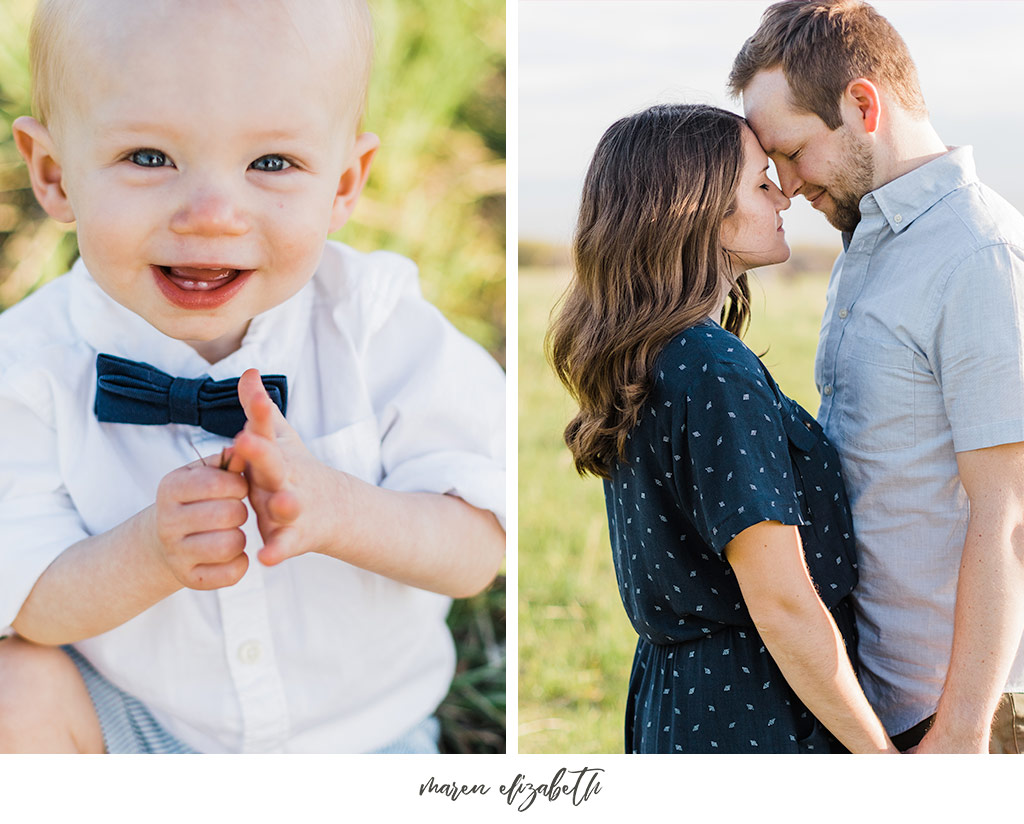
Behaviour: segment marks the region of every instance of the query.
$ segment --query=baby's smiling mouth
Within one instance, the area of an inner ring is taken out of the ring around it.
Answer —
[[[243,270],[226,268],[187,267],[182,266],[159,266],[160,271],[179,288],[188,291],[208,291],[220,288],[234,280]]]
[[[150,268],[157,286],[164,297],[178,308],[190,311],[211,311],[230,302],[247,284],[254,270],[228,267],[218,262],[210,265],[162,265],[152,264]]]

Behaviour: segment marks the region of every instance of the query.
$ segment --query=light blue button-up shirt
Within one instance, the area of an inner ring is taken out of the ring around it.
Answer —
[[[969,502],[958,476],[955,453],[1024,440],[1024,216],[978,180],[970,147],[959,147],[868,194],[860,202],[861,220],[832,269],[814,373],[821,398],[818,419],[839,451],[852,506],[861,578],[855,591],[864,689],[890,734],[902,732],[935,712],[951,652],[957,577],[969,516]],[[1024,691],[1024,647],[1022,643],[1006,689]]]

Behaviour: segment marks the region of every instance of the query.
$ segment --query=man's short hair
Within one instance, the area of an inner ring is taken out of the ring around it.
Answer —
[[[862,76],[880,85],[909,113],[922,118],[927,114],[916,71],[904,41],[887,20],[868,4],[859,0],[785,0],[771,6],[766,10],[756,31],[744,44],[734,61],[728,82],[731,93],[739,97],[757,73],[781,67],[791,90],[794,106],[819,116],[832,131],[841,125],[840,100],[849,82]]]

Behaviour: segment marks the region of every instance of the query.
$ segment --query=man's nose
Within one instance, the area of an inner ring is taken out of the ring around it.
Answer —
[[[776,168],[782,193],[788,198],[793,198],[799,191],[803,183],[802,179],[798,176],[795,169],[791,163],[787,162],[780,163],[776,161]]]
[[[230,186],[205,181],[189,187],[173,215],[171,219],[171,229],[178,234],[214,235],[242,235],[248,230],[248,220],[238,201],[238,196],[232,191]]]

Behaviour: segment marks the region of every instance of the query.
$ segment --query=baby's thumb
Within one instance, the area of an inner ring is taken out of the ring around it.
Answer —
[[[238,398],[254,433],[270,439],[275,439],[276,422],[278,418],[283,421],[280,411],[271,399],[264,386],[258,370],[250,369],[244,372],[238,383]]]

